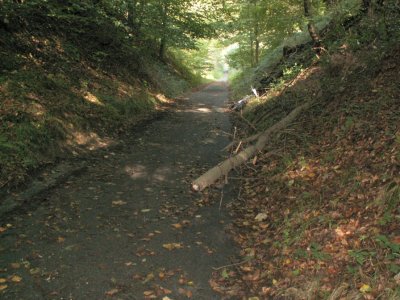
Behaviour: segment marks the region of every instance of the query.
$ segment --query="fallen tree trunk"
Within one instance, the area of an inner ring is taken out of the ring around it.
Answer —
[[[192,189],[196,191],[201,191],[214,183],[220,178],[227,175],[231,170],[239,166],[248,160],[260,151],[265,147],[271,135],[283,129],[289,125],[301,112],[309,108],[312,102],[306,102],[293,110],[284,118],[260,134],[257,134],[252,137],[257,137],[257,141],[255,144],[248,147],[243,150],[236,155],[229,158],[224,161],[218,165],[212,168],[205,173],[201,176],[196,179],[192,184]]]
[[[240,143],[248,143],[257,140],[263,133],[264,132],[259,132],[249,137],[239,141],[233,141],[221,150],[224,151],[226,151],[233,147],[234,146]]]

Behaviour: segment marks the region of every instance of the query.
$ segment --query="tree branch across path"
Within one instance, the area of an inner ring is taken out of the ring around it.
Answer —
[[[245,140],[246,142],[256,140],[255,144],[249,146],[234,156],[227,159],[218,165],[212,168],[192,182],[192,189],[196,191],[201,191],[213,184],[220,178],[227,175],[233,169],[246,162],[260,151],[264,149],[271,135],[285,128],[295,120],[302,112],[310,107],[313,102],[309,101],[297,107],[293,110],[284,118],[269,128],[262,132],[254,135]],[[232,147],[232,144],[228,145]]]

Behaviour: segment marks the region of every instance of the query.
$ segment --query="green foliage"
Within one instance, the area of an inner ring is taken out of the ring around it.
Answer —
[[[259,62],[261,57],[269,50],[277,46],[282,42],[283,38],[294,32],[298,28],[301,23],[301,14],[302,5],[300,1],[274,1],[255,0],[251,1],[236,1],[230,5],[230,14],[235,17],[229,29],[234,33],[229,39],[230,43],[237,43],[238,47],[235,51],[230,54],[229,58],[230,66],[238,68],[255,67]]]
[[[389,240],[387,236],[383,235],[377,235],[375,239],[378,244],[382,247],[386,248],[390,250],[390,258],[394,259],[395,258],[400,258],[400,245],[392,242]]]
[[[319,244],[315,243],[311,243],[310,247],[311,255],[314,258],[320,260],[327,260],[331,259],[331,256],[328,254],[322,251],[322,247]]]
[[[206,40],[202,39],[197,41],[196,45],[196,49],[171,49],[171,54],[176,64],[181,64],[181,69],[188,69],[190,74],[194,73],[195,77],[192,79],[188,78],[191,82],[200,83],[202,82],[202,78],[213,79],[218,79],[222,77],[225,66],[225,59],[222,53],[223,46],[216,40]],[[184,78],[187,78],[187,74]]]
[[[365,262],[367,260],[372,257],[376,256],[376,252],[372,252],[365,250],[349,250],[348,252],[349,256],[353,258],[357,263],[358,264],[362,266]]]

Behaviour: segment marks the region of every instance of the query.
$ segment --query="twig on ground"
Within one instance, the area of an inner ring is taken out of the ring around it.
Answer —
[[[249,262],[249,260],[245,260],[237,263],[230,264],[215,268],[215,267],[211,268],[216,271],[229,267],[233,267],[241,265],[245,263]]]
[[[232,152],[235,154],[237,154],[240,149],[241,145],[242,145],[242,141],[240,141],[235,150],[235,151]]]
[[[219,206],[219,210],[220,212],[221,208],[223,200],[224,192],[222,187],[221,192],[221,196]]]
[[[239,113],[238,114],[243,121],[250,127],[255,131],[257,131],[257,129],[255,125],[253,124],[243,116],[242,111]]]

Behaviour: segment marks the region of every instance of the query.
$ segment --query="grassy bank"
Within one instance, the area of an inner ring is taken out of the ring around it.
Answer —
[[[41,5],[35,2],[17,6],[1,7],[0,14],[0,187],[11,187],[23,182],[31,171],[45,164],[52,163],[58,159],[107,146],[114,137],[139,121],[147,118],[169,101],[167,97],[174,97],[193,86],[193,81],[189,70],[181,68],[169,60],[161,61],[148,52],[143,52],[127,34],[124,27],[114,23],[112,19],[85,5],[64,7],[55,2]]]

